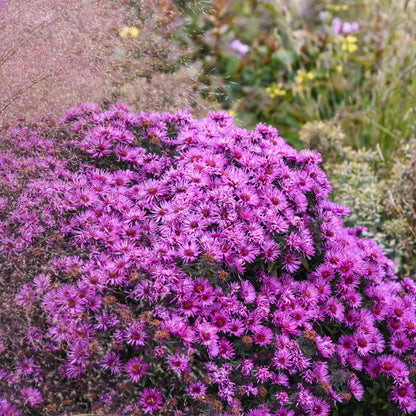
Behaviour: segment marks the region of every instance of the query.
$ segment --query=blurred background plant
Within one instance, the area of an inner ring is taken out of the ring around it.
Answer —
[[[414,1],[365,0],[361,2],[308,0],[288,2],[280,0],[267,1],[246,0],[242,1],[212,0],[210,11],[198,14],[184,13],[188,32],[198,47],[198,57],[203,63],[204,74],[201,79],[214,98],[220,102],[223,108],[232,110],[245,126],[253,127],[257,122],[265,122],[278,126],[282,135],[295,146],[300,146],[299,132],[303,124],[309,121],[334,119],[340,122],[347,136],[347,143],[355,148],[379,146],[388,160],[401,139],[409,139],[415,119],[416,64],[415,35],[416,27],[408,16],[414,15],[416,6]]]
[[[167,111],[187,107],[195,114],[202,116],[215,105],[204,100],[198,90],[200,64],[189,59],[194,47],[184,30],[178,8],[169,0],[144,0],[140,1],[116,0],[82,0],[70,3],[65,0],[36,0],[29,2],[23,1],[0,0],[0,117],[0,122],[11,122],[19,116],[32,120],[47,115],[54,117],[61,116],[67,108],[83,101],[102,103],[121,101],[131,106],[132,110]]]
[[[101,0],[94,1],[84,0],[69,3],[64,0],[34,0],[29,2],[20,0],[15,1],[3,0],[0,4],[0,88],[2,92],[0,99],[0,121],[10,122],[20,114],[30,119],[36,118],[48,114],[59,116],[67,107],[84,100],[100,102],[107,97],[113,80],[118,78],[111,65],[112,44],[117,36],[118,28],[122,25],[124,12],[120,8],[111,9],[107,1]]]
[[[175,111],[179,108],[187,108],[196,116],[202,117],[210,110],[219,109],[214,100],[208,101],[204,99],[200,91],[200,84],[201,62],[194,58],[196,51],[196,45],[184,27],[184,20],[183,13],[186,8],[188,14],[192,12],[197,14],[207,7],[202,1],[192,2],[176,3],[172,0],[143,0],[139,1],[121,0],[111,0],[128,12],[125,21],[125,25],[119,32],[118,42],[115,46],[112,58],[114,66],[121,75],[113,87],[112,96],[112,101],[121,101],[129,105],[132,110],[159,111]]]

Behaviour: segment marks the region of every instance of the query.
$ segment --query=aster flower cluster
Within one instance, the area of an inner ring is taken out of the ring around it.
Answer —
[[[344,228],[342,218],[349,210],[326,200],[331,188],[320,166],[321,156],[312,150],[297,151],[285,143],[275,128],[259,124],[253,132],[237,127],[226,112],[209,113],[206,119],[194,120],[189,113],[131,113],[120,103],[103,112],[93,105],[84,104],[69,110],[61,125],[71,132],[72,141],[56,143],[30,130],[16,129],[10,132],[16,152],[2,151],[0,167],[14,198],[1,197],[1,254],[10,271],[25,251],[54,246],[31,263],[15,298],[17,316],[26,316],[26,326],[14,330],[22,335],[18,343],[5,333],[0,333],[0,415],[34,414],[42,409],[51,416],[66,408],[103,414],[242,415],[328,415],[332,407],[363,399],[365,379],[385,379],[391,386],[390,400],[406,413],[416,410],[414,369],[416,285],[411,279],[398,280],[394,275],[394,265],[373,241],[360,238],[361,228]],[[25,163],[30,171],[23,182],[15,169]],[[62,157],[69,148],[73,161]],[[59,407],[49,395],[59,398]],[[23,152],[32,150],[32,159]],[[42,260],[42,268],[33,265]]]

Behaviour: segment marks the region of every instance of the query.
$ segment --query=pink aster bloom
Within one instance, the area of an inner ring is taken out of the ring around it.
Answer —
[[[180,307],[180,311],[186,316],[196,316],[199,311],[199,305],[197,299],[191,296],[186,296],[186,297],[182,299],[179,303]]]
[[[255,300],[256,296],[256,292],[253,286],[250,282],[246,280],[241,280],[241,285],[240,294],[243,299],[245,303],[251,303]]]
[[[389,346],[392,352],[397,355],[400,355],[407,351],[410,347],[410,342],[406,334],[404,333],[398,333],[392,335],[389,342]]]
[[[228,360],[231,358],[235,355],[234,350],[230,341],[229,342],[226,338],[222,338],[219,343],[218,347],[219,349],[218,356],[223,359]]]
[[[184,354],[179,354],[181,353],[177,352],[176,353],[167,357],[166,364],[168,365],[169,369],[179,375],[188,370],[189,366],[189,357]]]
[[[42,396],[39,390],[35,388],[31,387],[24,387],[20,389],[21,398],[23,399],[23,403],[24,405],[28,405],[34,408],[38,407],[42,402],[43,400]],[[1,413],[1,408],[0,410],[0,415]]]
[[[189,241],[191,242],[184,243],[180,249],[179,254],[184,263],[188,263],[193,261],[197,258],[200,253],[198,246],[195,241]]]
[[[130,381],[134,383],[138,382],[142,377],[143,375],[147,374],[146,369],[148,366],[143,360],[141,357],[134,357],[127,362],[124,368],[126,374]]]
[[[367,372],[372,378],[376,377],[381,374],[381,369],[379,361],[375,358],[370,356],[371,357],[366,357],[365,362],[365,369]]]
[[[364,388],[363,386],[356,375],[351,375],[347,382],[350,393],[359,401],[361,400],[364,394]]]
[[[11,404],[6,400],[0,397],[0,413],[1,415],[14,416],[19,416],[21,415],[20,411],[18,411],[16,406]]]
[[[217,329],[219,331],[227,331],[228,329],[229,324],[229,320],[228,316],[223,313],[219,312],[217,312],[212,315],[211,322]]]
[[[308,414],[312,416],[325,416],[329,415],[330,411],[330,405],[322,398],[314,397],[311,404],[310,405],[308,410]]]
[[[257,383],[265,383],[269,381],[272,377],[272,375],[268,367],[264,366],[258,366],[255,371],[255,375]]]
[[[194,399],[198,400],[203,398],[206,392],[207,388],[202,382],[198,381],[196,382],[191,384],[187,389],[188,394]]]
[[[392,376],[395,372],[396,366],[399,359],[392,355],[384,354],[378,357],[378,361],[380,366],[380,372],[387,375],[391,375]]]
[[[361,356],[365,356],[372,352],[374,347],[373,344],[371,335],[366,334],[362,331],[356,331],[353,336],[355,348],[357,353]]]
[[[284,256],[283,263],[283,268],[289,273],[293,273],[297,270],[298,270],[301,264],[301,260],[300,262],[297,256],[292,253],[288,253]]]
[[[282,406],[283,405],[287,403],[289,403],[289,396],[287,392],[283,391],[281,391],[274,396],[278,404]]]
[[[215,344],[218,342],[217,328],[209,323],[205,322],[198,325],[198,333],[201,341],[203,345],[208,346]]]
[[[284,408],[276,410],[273,414],[273,416],[295,416],[295,411],[293,410],[289,410]]]
[[[25,357],[16,365],[15,370],[17,374],[22,375],[26,378],[31,375],[34,371],[36,367],[34,363],[34,362],[33,358],[29,358]],[[1,347],[0,350],[1,352]]]
[[[263,254],[263,258],[264,258],[266,262],[273,262],[277,259],[280,254],[280,245],[271,240],[265,242],[262,246]]]
[[[266,327],[258,327],[255,332],[253,336],[254,342],[255,343],[261,346],[265,346],[270,344],[272,341],[274,336],[272,330]]]
[[[233,41],[229,43],[229,47],[234,51],[238,54],[237,55],[241,57],[245,55],[249,50],[250,49],[248,45],[244,44],[239,40],[238,39],[234,39]]]
[[[232,319],[230,322],[228,330],[229,333],[233,335],[238,337],[242,335],[244,332],[244,328],[243,324],[240,320],[236,319]]]
[[[125,336],[127,343],[131,345],[138,346],[145,345],[145,339],[147,338],[147,334],[145,332],[143,328],[143,323],[139,322],[133,322],[130,326],[126,328],[125,332]]]
[[[161,409],[162,397],[157,388],[146,388],[141,392],[139,394],[139,402],[140,408],[145,414],[152,413],[156,410]]]
[[[103,358],[103,362],[101,366],[102,370],[110,370],[110,371],[112,375],[121,373],[121,368],[120,355],[114,352],[107,352]]]
[[[237,249],[238,254],[243,261],[247,263],[252,263],[256,258],[260,252],[259,248],[256,245],[249,242],[245,242],[245,243],[239,245]]]
[[[331,358],[335,351],[335,346],[331,340],[328,336],[321,337],[320,335],[316,335],[315,340],[315,344],[318,351],[324,358]]]
[[[325,309],[326,313],[328,314],[331,320],[340,321],[342,321],[344,316],[344,305],[334,297],[330,297],[327,301]]]
[[[250,359],[245,359],[242,364],[241,367],[241,374],[245,377],[249,377],[251,374],[254,364],[252,360]]]
[[[398,403],[399,408],[405,412],[410,414],[416,410],[416,406],[415,391],[413,384],[409,384],[398,386],[393,386],[392,392],[390,397],[393,402]]]
[[[286,370],[291,366],[290,361],[291,357],[289,351],[285,349],[275,351],[274,356],[272,359],[272,362],[275,368],[279,370]]]

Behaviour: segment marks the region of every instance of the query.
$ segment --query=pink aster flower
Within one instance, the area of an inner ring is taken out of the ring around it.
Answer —
[[[38,407],[42,402],[43,400],[42,396],[39,390],[35,388],[31,387],[24,387],[20,389],[21,398],[23,399],[23,403],[24,405],[28,405],[34,408]]]
[[[353,375],[351,375],[347,382],[348,386],[349,389],[352,395],[359,401],[361,400],[364,394],[364,388],[358,378],[354,373]]]
[[[197,260],[196,259],[200,253],[198,246],[195,241],[189,241],[191,242],[184,243],[180,249],[178,254],[179,254],[184,263],[188,263],[192,261]]]
[[[217,329],[219,331],[227,331],[228,329],[229,323],[229,319],[226,314],[219,312],[217,312],[212,315],[211,322]]]
[[[228,360],[234,356],[235,354],[234,350],[230,341],[229,341],[225,338],[221,338],[221,339],[218,346],[219,350],[218,355],[220,358]]]
[[[161,409],[162,397],[157,388],[146,388],[141,392],[139,394],[139,402],[140,408],[145,414],[152,413],[156,410]]]
[[[134,383],[138,382],[142,377],[143,375],[147,374],[146,369],[148,366],[143,360],[141,357],[134,357],[127,362],[124,368],[126,374],[130,381]]]
[[[250,359],[245,359],[242,364],[241,367],[241,374],[245,377],[249,377],[251,373],[254,366],[254,364],[252,360]]]
[[[266,327],[258,327],[255,332],[253,336],[253,339],[255,343],[261,346],[265,346],[270,344],[272,341],[274,336],[272,330]]]
[[[393,386],[392,392],[390,397],[393,402],[398,403],[399,408],[405,412],[410,414],[416,410],[416,406],[415,391],[413,384],[409,384],[398,386]]]
[[[187,316],[194,316],[200,311],[198,302],[199,303],[195,297],[190,296],[186,296],[185,298],[180,301],[180,312]]]
[[[322,398],[314,397],[311,404],[310,405],[308,410],[308,414],[312,416],[325,416],[329,415],[330,409],[330,405]]]
[[[272,377],[272,375],[268,367],[264,366],[258,366],[255,371],[255,375],[257,383],[265,383],[269,381]]]
[[[103,358],[103,362],[101,366],[102,370],[110,370],[110,371],[112,375],[121,373],[121,368],[120,355],[114,352],[107,352]]]
[[[291,366],[290,361],[291,357],[289,351],[285,349],[281,349],[283,350],[279,350],[275,351],[274,356],[272,359],[272,362],[275,368],[279,370],[285,370],[289,368]]]
[[[13,405],[6,400],[0,397],[0,413],[1,415],[10,416],[19,416],[22,414],[16,409],[18,408],[14,405]]]
[[[233,40],[233,41],[229,43],[229,47],[238,55],[236,56],[243,57],[249,50],[249,46],[245,44],[243,44],[240,40],[236,39]]]
[[[344,305],[334,297],[330,297],[327,301],[325,309],[326,313],[328,314],[331,320],[340,321],[342,321],[344,316]]]
[[[316,335],[315,340],[315,344],[318,351],[324,358],[331,358],[335,351],[335,346],[331,340],[328,336],[321,337],[320,335]]]
[[[193,399],[198,400],[202,399],[205,395],[207,388],[201,381],[197,381],[197,382],[191,384],[187,389],[188,394],[193,398]]]
[[[240,320],[236,319],[232,319],[229,324],[228,332],[233,335],[238,337],[241,336],[244,332],[244,328],[243,324]]]
[[[410,342],[406,334],[404,333],[398,333],[392,335],[389,342],[389,346],[392,352],[397,355],[400,355],[406,352],[410,347]]]
[[[136,346],[145,345],[145,339],[147,338],[147,334],[145,332],[143,327],[143,323],[139,322],[133,322],[130,326],[126,328],[125,333],[125,337],[128,344]]]
[[[217,328],[209,323],[205,322],[198,325],[198,333],[201,341],[203,345],[208,346],[215,344],[218,342]]]
[[[169,369],[176,373],[176,374],[180,375],[189,369],[189,358],[187,355],[176,352],[176,353],[167,357],[166,364],[168,365]]]
[[[372,352],[373,350],[373,344],[371,335],[366,334],[362,331],[357,331],[353,336],[356,352],[361,356],[365,356]]]
[[[256,296],[256,292],[253,286],[250,282],[246,280],[241,280],[241,285],[240,294],[243,299],[245,303],[251,303],[255,300]]]
[[[284,256],[283,263],[283,268],[289,273],[293,273],[297,270],[298,270],[301,264],[301,260],[300,262],[297,256],[292,253],[288,253]]]

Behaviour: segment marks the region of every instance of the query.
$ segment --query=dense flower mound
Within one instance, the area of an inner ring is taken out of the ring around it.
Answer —
[[[15,150],[2,150],[0,161],[3,192],[1,199],[0,245],[6,272],[25,268],[17,261],[26,253],[31,253],[17,296],[13,322],[6,322],[20,337],[0,332],[0,415],[13,415],[92,411],[98,414],[139,415],[328,415],[332,406],[364,398],[364,380],[376,378],[389,381],[391,401],[407,414],[415,410],[414,371],[416,285],[411,279],[398,280],[393,273],[394,265],[373,241],[360,238],[361,229],[344,228],[342,218],[349,210],[328,201],[329,183],[319,166],[320,154],[306,150],[297,152],[280,138],[276,129],[259,124],[254,132],[238,128],[227,113],[209,113],[206,119],[194,120],[186,110],[175,114],[130,113],[121,104],[101,113],[97,107],[85,104],[69,110],[61,125],[72,131],[72,140],[57,142],[34,130],[19,128],[8,131]],[[26,326],[13,325],[22,315]]]

